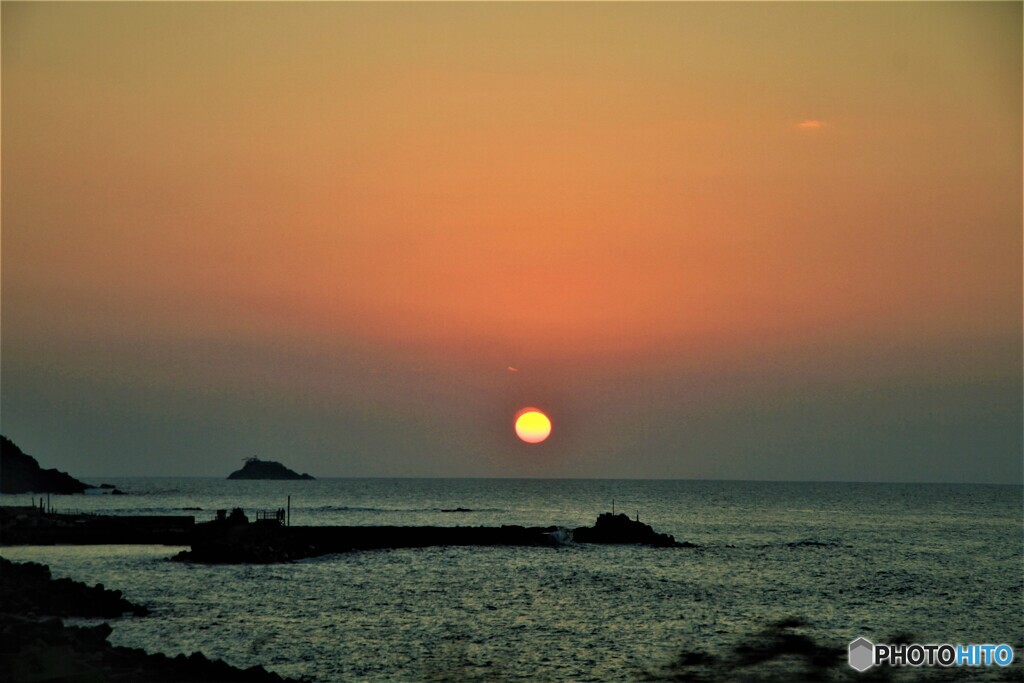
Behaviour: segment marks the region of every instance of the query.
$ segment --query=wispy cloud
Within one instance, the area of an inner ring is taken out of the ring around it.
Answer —
[[[515,372],[513,373],[519,372],[519,369],[510,365],[508,366],[507,367],[507,371],[510,372]]]
[[[826,122],[821,120],[814,119],[811,119],[798,123],[796,127],[803,130],[815,130],[820,129],[826,126]]]

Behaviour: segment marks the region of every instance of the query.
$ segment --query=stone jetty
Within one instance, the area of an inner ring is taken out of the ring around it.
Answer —
[[[276,563],[348,551],[443,546],[514,546],[553,547],[567,543],[632,544],[669,548],[693,547],[692,543],[679,543],[670,535],[657,533],[648,525],[630,519],[625,515],[602,514],[594,526],[568,530],[557,527],[530,527],[507,525],[497,527],[375,526],[336,526],[288,527],[263,519],[251,524],[239,509],[229,516],[211,523],[196,525],[190,551],[181,552],[175,559],[203,563]]]
[[[348,551],[446,546],[492,546],[553,547],[568,544],[632,544],[666,548],[692,547],[625,515],[601,514],[593,526],[567,529],[554,526],[530,527],[516,525],[486,526],[287,526],[284,511],[258,512],[256,520],[250,521],[242,510],[220,511],[216,520],[196,524],[194,516],[115,516],[55,514],[31,507],[0,507],[0,545],[103,544],[158,544],[191,547],[176,557],[181,560],[206,563],[274,563]]]
[[[0,545],[55,545],[154,544],[177,545],[189,545],[193,538],[192,534],[195,524],[195,516],[65,514],[48,512],[42,507],[21,506],[1,506],[0,511]]]

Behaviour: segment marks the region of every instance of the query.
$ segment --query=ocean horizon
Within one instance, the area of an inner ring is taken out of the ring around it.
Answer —
[[[699,547],[668,549],[567,544],[556,548],[469,547],[353,552],[276,565],[193,565],[169,561],[179,548],[167,546],[43,546],[2,548],[5,558],[47,563],[56,575],[121,589],[128,599],[150,606],[151,616],[113,621],[112,643],[172,654],[200,651],[241,667],[261,664],[278,673],[318,681],[520,680],[633,681],[655,674],[689,651],[720,657],[774,625],[788,621],[814,641],[838,649],[861,635],[881,642],[910,634],[920,643],[1008,643],[1021,653],[1024,628],[1022,518],[1023,487],[1016,485],[627,480],[431,479],[326,478],[314,481],[231,481],[214,478],[110,478],[125,496],[51,496],[51,505],[104,514],[192,514],[201,522],[218,509],[241,507],[248,512],[283,507],[290,494],[293,525],[591,525],[598,514],[616,509]],[[998,668],[971,671],[972,680],[995,679],[1006,672]],[[0,504],[9,505],[26,496],[2,496]]]

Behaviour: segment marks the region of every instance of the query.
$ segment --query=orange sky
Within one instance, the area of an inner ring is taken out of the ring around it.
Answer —
[[[374,474],[374,448],[398,453],[383,473],[517,474],[502,451],[482,422],[506,423],[519,401],[546,403],[568,415],[575,437],[551,446],[568,473],[620,476],[622,452],[690,444],[688,459],[651,453],[648,476],[758,476],[755,430],[741,444],[709,439],[704,452],[686,434],[719,434],[713,418],[687,412],[695,394],[714,393],[725,414],[748,415],[752,375],[771,406],[801,403],[814,390],[841,402],[868,386],[1001,385],[1000,393],[969,401],[1000,404],[999,477],[1020,473],[1016,419],[1003,399],[1021,375],[1021,7],[1020,3],[286,4],[4,3],[3,20],[3,431],[58,454],[77,438],[92,453],[129,453],[175,429],[192,436],[164,451],[195,449],[209,429],[160,393],[225,398],[243,455],[260,441],[292,443],[291,426],[274,432],[267,419],[310,424],[311,472]],[[119,436],[89,396],[102,395],[122,415],[134,394],[153,407],[136,434]],[[65,440],[54,438],[45,412],[92,403]],[[732,469],[712,465],[722,449],[743,454]],[[619,394],[633,396],[625,415],[610,408]],[[404,442],[374,442],[395,424]],[[956,396],[943,396],[944,411],[963,415]],[[812,477],[849,476],[825,463]],[[113,473],[119,460],[85,461]],[[860,425],[835,425],[835,434],[860,433]]]

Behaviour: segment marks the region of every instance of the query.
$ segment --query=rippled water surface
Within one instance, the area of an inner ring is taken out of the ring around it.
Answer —
[[[579,546],[552,548],[436,548],[350,553],[273,566],[197,566],[166,561],[178,549],[158,546],[0,548],[6,558],[49,563],[55,574],[121,589],[129,599],[152,607],[152,617],[117,620],[111,640],[119,644],[169,653],[200,651],[242,667],[261,664],[281,674],[325,681],[513,680],[528,681],[627,681],[672,660],[682,649],[720,651],[774,620],[797,616],[811,623],[807,632],[823,643],[842,647],[859,634],[881,640],[909,633],[919,642],[1009,643],[1024,657],[1024,535],[1021,486],[970,486],[722,482],[482,480],[322,480],[310,482],[241,482],[206,479],[111,479],[127,496],[54,497],[55,507],[118,514],[192,514],[203,520],[219,508],[274,509],[292,496],[292,524],[584,525],[612,505],[701,548],[691,549]],[[0,505],[25,504],[28,497],[0,496]],[[461,507],[472,512],[442,512]]]

